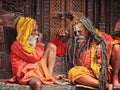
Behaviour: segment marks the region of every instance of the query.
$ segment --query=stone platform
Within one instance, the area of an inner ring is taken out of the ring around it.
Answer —
[[[70,85],[44,85],[42,86],[42,90],[96,90],[98,89],[94,88],[82,85],[72,85],[68,84]],[[29,85],[25,85],[13,84],[7,84],[0,82],[0,90],[33,90]]]
[[[4,53],[0,53],[0,86],[0,90],[32,90],[32,88],[28,85],[11,84],[6,84],[1,82],[3,79],[8,79],[12,77],[12,73],[10,59],[8,54]],[[42,86],[42,90],[95,90],[97,89],[91,87],[80,85],[78,85],[74,86],[76,85],[66,84],[68,85],[44,85]],[[66,59],[66,57],[56,57],[56,61],[54,69],[54,74],[62,74],[66,75],[67,78],[67,76],[68,70],[67,70],[69,67],[69,65]]]

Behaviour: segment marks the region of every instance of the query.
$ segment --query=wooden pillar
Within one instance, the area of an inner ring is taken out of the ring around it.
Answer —
[[[35,18],[38,24],[39,30],[41,32],[42,32],[42,28],[41,30],[42,25],[41,22],[42,24],[41,17],[42,19],[41,12],[41,0],[36,0],[35,4],[36,2],[36,9],[35,7],[36,11],[35,14]]]
[[[49,7],[49,3],[50,5],[49,0],[42,0],[42,13],[41,11],[42,15],[42,20],[41,18],[42,22],[41,25],[42,23],[42,27],[43,39],[44,43],[46,43],[50,41],[50,24],[49,19],[50,15],[49,17],[50,12],[49,14],[50,10]]]
[[[93,2],[95,0],[86,0],[86,8],[87,6],[86,11],[86,15],[93,23],[94,18],[93,20],[93,11],[94,13],[93,7],[94,9]]]
[[[99,30],[105,32],[106,32],[105,29],[105,0],[100,0],[100,10],[99,10],[100,12],[99,15],[100,13],[99,17],[100,15],[99,19],[100,17],[99,24]]]
[[[94,0],[93,4],[94,2],[94,9],[93,13],[94,21],[93,22],[95,27],[98,28],[99,27],[99,23],[100,13],[100,0]],[[102,8],[103,8],[103,7],[102,6]]]

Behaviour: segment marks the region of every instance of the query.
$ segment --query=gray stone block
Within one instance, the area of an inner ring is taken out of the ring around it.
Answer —
[[[82,85],[70,85],[72,84],[64,85],[57,85],[53,84],[55,85],[44,85],[42,86],[42,90],[96,90],[98,89],[94,88]],[[25,85],[13,84],[7,84],[0,82],[0,90],[32,90],[32,89],[29,85]]]
[[[30,86],[28,85],[24,85],[14,84],[10,84],[0,83],[0,90],[32,90]]]
[[[41,90],[75,90],[75,86],[71,85],[43,85],[43,89]]]

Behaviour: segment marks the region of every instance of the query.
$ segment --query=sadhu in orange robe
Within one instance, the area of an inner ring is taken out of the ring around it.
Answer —
[[[14,82],[18,81],[18,83],[23,84],[27,84],[28,82],[31,78],[32,77],[34,76],[38,78],[45,84],[50,84],[54,83],[52,82],[50,74],[46,65],[46,62],[42,56],[44,52],[44,45],[43,43],[39,43],[36,45],[35,52],[31,54],[28,53],[23,50],[19,44],[20,43],[16,40],[12,46],[11,47],[11,58],[12,70],[14,78],[14,79],[13,83]]]
[[[81,58],[77,58],[79,51],[79,50],[77,47],[75,55],[76,59],[75,57],[76,66],[72,67],[69,71],[68,73],[68,77],[74,84],[74,82],[76,79],[82,77],[80,76],[89,75],[97,79],[100,77],[100,71],[102,59],[102,54],[98,60],[95,55],[95,50],[97,46],[97,43],[94,41],[92,41],[89,48],[87,49],[89,50],[84,51],[82,54]],[[110,60],[112,50],[112,46],[117,43],[120,43],[120,42],[116,40],[114,41],[111,36],[106,34],[106,33],[98,31],[97,29],[96,32],[97,34],[105,39],[107,43],[108,55],[108,60]],[[62,37],[61,39],[54,38],[53,42],[57,47],[57,55],[60,56],[64,56],[66,55],[67,43],[63,43],[62,41]],[[112,68],[109,64],[108,66],[108,73],[107,80],[110,81],[111,81],[111,72]]]
[[[5,82],[18,82],[20,84],[28,84],[28,83],[31,79],[32,77],[36,77],[40,79],[42,83],[47,84],[52,84],[53,82],[51,78],[50,72],[49,71],[46,65],[46,62],[44,58],[42,58],[44,51],[44,44],[39,42],[39,44],[38,42],[35,48],[31,47],[27,40],[28,37],[31,33],[33,29],[34,23],[37,22],[33,19],[26,17],[27,18],[23,17],[20,17],[20,19],[17,24],[17,36],[15,42],[12,44],[11,49],[10,57],[11,59],[12,69],[13,77]]]

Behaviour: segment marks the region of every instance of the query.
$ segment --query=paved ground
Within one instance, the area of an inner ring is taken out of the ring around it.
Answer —
[[[76,86],[68,84],[69,85],[43,85],[43,86],[42,90],[98,90],[96,89],[91,87],[80,85],[76,85]],[[32,89],[29,85],[25,85],[13,84],[7,84],[0,82],[0,90],[32,90]]]
[[[2,81],[2,79],[7,79],[12,77],[11,66],[9,58],[9,56],[5,54],[0,54],[0,81]],[[70,84],[66,84],[68,85],[43,85],[43,86],[42,90],[91,90],[91,89],[95,90],[94,88],[86,86],[80,85],[75,86]],[[57,74],[63,74],[67,76],[68,69],[67,71],[68,65],[68,61],[67,63],[66,57],[57,57],[56,60],[55,68],[54,69],[54,73]],[[0,82],[0,90],[32,90],[32,88],[28,85],[11,84],[7,84]]]

